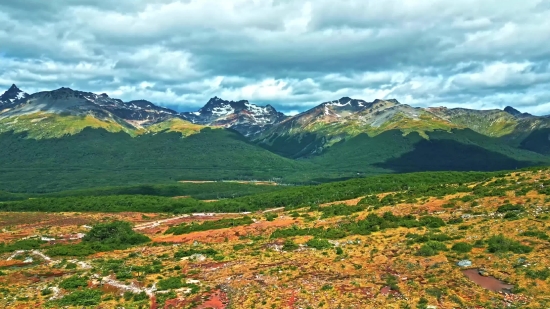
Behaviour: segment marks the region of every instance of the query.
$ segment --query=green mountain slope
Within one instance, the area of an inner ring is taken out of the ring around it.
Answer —
[[[521,168],[527,166],[548,164],[550,160],[547,156],[530,151],[513,147],[501,142],[500,140],[488,137],[468,129],[454,129],[449,132],[437,130],[427,133],[428,139],[415,132],[403,136],[402,130],[391,130],[372,137],[365,134],[361,134],[348,140],[336,144],[329,148],[321,155],[309,159],[311,162],[325,167],[325,170],[336,170],[361,173],[400,172],[449,170],[466,171],[486,171]]]
[[[134,137],[122,132],[112,133],[102,129],[85,128],[79,133],[61,138],[37,139],[28,138],[25,133],[0,133],[0,188],[9,191],[51,191],[98,186],[125,185],[174,181],[188,179],[194,180],[209,179],[247,179],[254,178],[267,179],[277,177],[281,178],[292,173],[298,173],[311,168],[309,163],[290,160],[269,152],[249,142],[237,132],[227,130],[204,128],[199,133],[184,137],[178,132],[165,132],[154,134],[145,134]]]
[[[287,157],[295,158],[306,157],[320,154],[326,149],[341,141],[363,134],[374,136],[390,130],[399,129],[405,134],[417,132],[426,138],[426,132],[431,132],[435,130],[449,130],[462,127],[420,108],[414,108],[394,100],[377,100],[370,102],[348,98],[341,98],[340,100],[327,102],[305,112],[285,120],[263,133],[256,141],[260,145],[269,150]]]
[[[436,108],[415,108],[405,104],[401,104],[395,100],[377,100],[370,102],[346,98],[335,101],[327,102],[300,114],[287,119],[264,132],[256,141],[261,146],[271,151],[290,158],[300,158],[316,156],[328,152],[333,147],[344,141],[348,141],[362,134],[374,137],[392,130],[399,130],[404,136],[412,133],[416,133],[426,140],[430,139],[429,135],[436,131],[460,132],[456,129],[468,129],[490,139],[484,139],[480,146],[486,149],[485,142],[497,148],[507,146],[529,149],[521,146],[524,140],[537,130],[550,128],[550,118],[533,116],[508,107],[503,110],[475,110],[459,108],[450,109],[442,107]],[[512,150],[506,149],[505,156]]]

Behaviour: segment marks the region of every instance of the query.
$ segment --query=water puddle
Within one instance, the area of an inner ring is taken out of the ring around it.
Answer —
[[[489,276],[481,276],[478,269],[465,269],[467,270],[462,270],[463,274],[471,280],[480,286],[484,288],[492,291],[497,292],[511,293],[511,290],[514,286],[501,281],[493,277]]]

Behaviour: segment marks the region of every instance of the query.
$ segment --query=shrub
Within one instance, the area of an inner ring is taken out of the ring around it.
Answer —
[[[98,290],[94,290],[86,289],[87,290],[76,291],[72,293],[65,296],[56,303],[62,306],[96,306],[101,302],[101,298],[102,292]]]
[[[501,234],[496,236],[492,236],[488,241],[488,251],[492,253],[505,252],[523,253],[527,253],[532,252],[533,248],[528,246],[522,245],[518,242],[507,238]]]
[[[437,217],[430,216],[420,217],[419,221],[422,226],[425,226],[429,228],[437,228],[442,227],[446,225],[444,221],[441,218]]]
[[[334,289],[333,288],[333,286],[329,284],[326,284],[322,286],[321,289],[322,291],[326,291]]]
[[[533,279],[539,279],[544,281],[550,277],[550,269],[546,268],[540,270],[536,270],[528,269],[526,272],[526,277]]]
[[[76,289],[82,287],[87,287],[88,283],[87,279],[83,277],[79,277],[75,275],[64,280],[58,286],[64,289]]]
[[[519,205],[505,204],[506,205],[499,206],[497,210],[498,213],[503,213],[515,211],[513,212],[520,212],[525,210],[523,206]]]
[[[144,235],[136,233],[129,222],[119,221],[115,221],[115,222],[100,224],[94,226],[86,235],[82,240],[84,242],[88,242],[92,243],[96,242],[112,246],[117,248],[141,244],[150,241],[148,237]]]
[[[180,235],[189,233],[197,231],[202,231],[218,229],[228,228],[236,226],[248,225],[254,222],[250,216],[244,216],[246,217],[231,219],[223,219],[212,221],[206,221],[200,224],[195,223],[179,225],[178,226],[170,227],[164,234],[169,234]]]
[[[195,249],[181,250],[174,253],[174,258],[176,259],[180,259],[184,257],[188,257],[197,254],[201,254],[207,256],[214,256],[218,254],[218,251],[215,250],[211,248],[206,248],[208,249]]]
[[[162,279],[158,281],[157,286],[158,290],[165,290],[176,289],[180,288],[184,286],[184,283],[182,282],[182,278],[178,277],[170,277],[172,278]]]
[[[293,251],[297,249],[300,247],[291,240],[288,239],[284,242],[282,250],[283,249],[285,251]]]
[[[539,231],[528,231],[521,233],[520,236],[525,236],[538,238],[542,240],[550,240],[550,238],[545,232]]]
[[[238,251],[244,249],[246,246],[243,244],[237,244],[233,246],[233,250],[236,251]]]
[[[328,240],[324,239],[319,239],[315,238],[310,240],[306,243],[308,247],[314,248],[320,250],[330,248],[332,247],[332,245]]]
[[[436,255],[440,252],[438,251],[443,251],[447,250],[446,245],[443,243],[436,241],[428,241],[428,242],[421,246],[419,250],[418,250],[416,254],[420,256],[432,256]]]
[[[467,253],[471,251],[473,247],[473,246],[467,243],[463,242],[458,242],[453,245],[451,249],[452,250],[456,252],[463,253]]]

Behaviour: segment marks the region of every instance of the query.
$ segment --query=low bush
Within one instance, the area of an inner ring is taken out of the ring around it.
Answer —
[[[459,253],[467,253],[471,251],[473,247],[473,246],[467,243],[463,242],[457,242],[459,243],[455,243],[452,247],[451,250]]]
[[[532,252],[533,248],[522,244],[517,241],[506,238],[502,234],[493,236],[487,240],[488,246],[488,251],[492,253],[507,252],[511,252],[520,254],[521,253],[527,253]]]

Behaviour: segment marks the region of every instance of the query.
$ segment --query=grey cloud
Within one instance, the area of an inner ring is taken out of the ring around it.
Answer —
[[[118,0],[65,0],[49,1],[27,0],[4,0],[0,4],[0,86],[8,87],[14,82],[29,90],[45,90],[65,86],[96,92],[107,92],[127,100],[142,98],[178,109],[195,110],[215,95],[235,99],[247,99],[258,104],[270,104],[284,111],[304,110],[321,102],[348,96],[371,100],[378,98],[396,98],[402,102],[419,106],[440,105],[480,108],[497,108],[515,104],[531,112],[550,113],[550,25],[548,0],[466,0],[462,1],[428,0],[403,1],[345,0],[340,1],[238,0],[217,1],[211,0]]]

